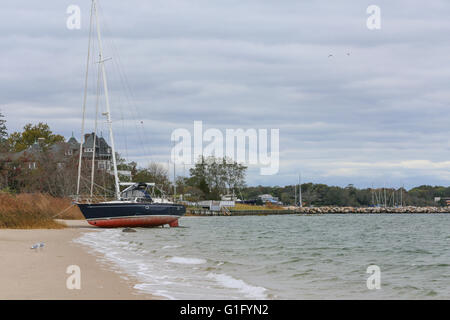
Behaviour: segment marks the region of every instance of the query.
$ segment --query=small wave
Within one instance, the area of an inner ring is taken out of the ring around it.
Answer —
[[[178,245],[167,245],[161,248],[164,250],[165,249],[169,249],[181,247]]]
[[[175,297],[172,296],[168,294],[167,293],[165,290],[155,290],[155,289],[152,285],[144,283],[140,283],[135,285],[134,288],[143,292],[152,294],[157,296],[164,297],[170,300],[175,300]]]
[[[312,269],[308,269],[302,272],[292,274],[291,278],[292,277],[295,278],[302,277],[306,276],[310,274],[315,270]]]
[[[167,261],[172,263],[185,264],[202,264],[206,263],[206,260],[198,258],[194,258],[178,257],[173,257],[167,260]]]
[[[225,274],[220,274],[210,273],[206,276],[215,280],[222,285],[227,288],[237,289],[248,297],[258,299],[267,299],[266,288],[262,287],[253,286],[239,279],[236,279],[230,276]]]
[[[432,290],[431,290],[427,292],[426,295],[427,296],[437,296],[438,294],[436,291]]]

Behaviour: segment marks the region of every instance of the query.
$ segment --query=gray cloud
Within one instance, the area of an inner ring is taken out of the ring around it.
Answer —
[[[306,180],[343,185],[369,186],[373,183],[412,186],[418,184],[448,184],[450,177],[445,173],[448,150],[448,112],[450,68],[447,55],[450,44],[445,35],[450,31],[450,23],[446,14],[450,8],[450,2],[436,0],[429,4],[418,1],[376,1],[382,11],[382,30],[370,32],[366,27],[368,1],[290,1],[248,0],[244,1],[190,0],[120,1],[101,1],[106,56],[114,57],[107,65],[118,147],[132,160],[145,164],[147,159],[166,162],[170,152],[170,133],[180,127],[192,130],[193,120],[202,120],[206,127],[215,127],[225,132],[225,128],[280,128],[280,168],[279,175],[265,177],[258,174],[258,168],[250,168],[249,183],[280,184],[295,183],[297,172],[302,171]],[[0,108],[7,117],[9,131],[19,130],[27,122],[45,121],[56,131],[68,137],[74,132],[79,135],[87,41],[89,1],[7,1],[2,4],[0,15]],[[82,30],[66,29],[66,7],[71,4],[79,4],[82,10]],[[91,126],[94,113],[95,77],[91,78],[89,99]],[[127,96],[117,66],[124,68],[131,93]],[[106,137],[106,128],[102,122],[100,129]]]

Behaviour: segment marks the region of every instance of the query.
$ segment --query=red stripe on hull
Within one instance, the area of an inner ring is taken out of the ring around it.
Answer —
[[[120,218],[108,219],[88,220],[88,223],[94,226],[105,228],[130,227],[150,227],[159,226],[167,224],[174,226],[174,222],[176,222],[180,218],[177,216],[168,216],[166,217],[156,216],[154,217],[144,217]]]

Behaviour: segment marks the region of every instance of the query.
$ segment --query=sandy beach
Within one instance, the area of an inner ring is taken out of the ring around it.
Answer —
[[[87,248],[71,241],[85,232],[96,232],[94,228],[90,228],[86,221],[66,221],[71,225],[67,228],[58,230],[50,229],[17,230],[11,229],[0,229],[0,299],[150,299],[158,299],[159,297],[141,293],[132,287],[137,283],[127,275],[117,273],[105,262],[88,252]],[[67,289],[66,282],[71,275],[65,272],[70,265],[76,265],[80,267],[81,289]],[[44,248],[31,249],[32,244],[43,242]]]

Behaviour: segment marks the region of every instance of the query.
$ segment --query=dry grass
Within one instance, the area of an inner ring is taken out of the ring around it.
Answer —
[[[48,195],[40,194],[25,194],[13,195],[5,193],[0,193],[0,228],[30,229],[37,228],[49,228],[53,229],[64,228],[62,224],[57,223],[53,219],[56,215],[71,205],[70,199],[55,198]],[[83,218],[77,207],[73,206],[63,214],[55,218],[72,219],[81,219]]]

